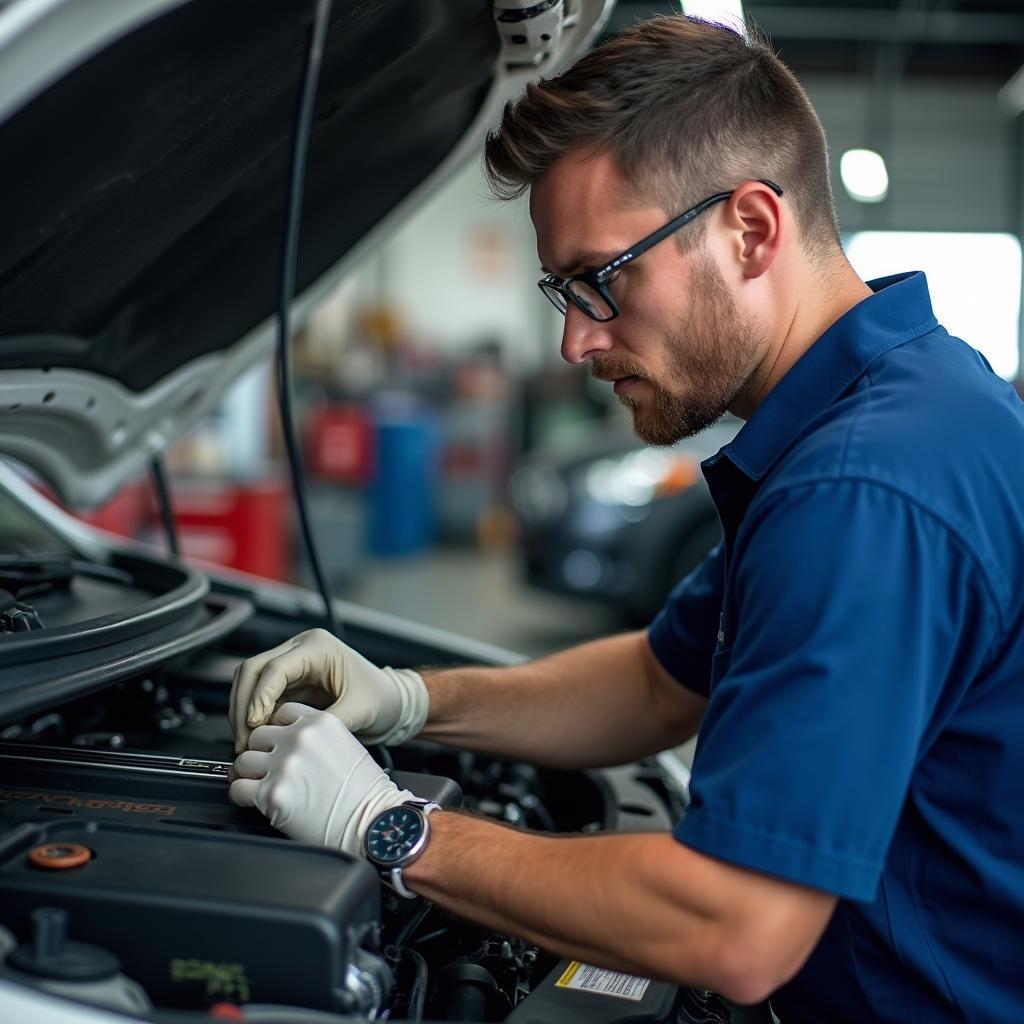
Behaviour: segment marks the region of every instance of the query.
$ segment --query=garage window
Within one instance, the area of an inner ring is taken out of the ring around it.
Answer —
[[[851,264],[865,281],[909,270],[923,270],[927,276],[935,313],[942,326],[983,353],[997,373],[1009,381],[1017,376],[1019,365],[1019,336],[1022,262],[1021,243],[1015,235],[996,233],[864,231],[851,234],[843,241]]]

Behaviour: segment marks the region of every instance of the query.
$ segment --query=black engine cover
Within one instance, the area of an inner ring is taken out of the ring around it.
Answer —
[[[65,820],[42,825],[25,822],[0,840],[0,922],[12,930],[21,944],[31,941],[30,912],[39,907],[59,907],[68,912],[68,938],[102,947],[120,957],[124,973],[142,985],[156,1005],[192,1008],[221,1001],[271,1003],[335,1010],[343,1009],[345,972],[361,942],[372,937],[379,919],[379,884],[370,865],[339,852],[262,837],[96,820]],[[82,866],[51,870],[34,865],[30,851],[44,844],[81,845],[92,854]]]
[[[101,947],[119,956],[125,975],[140,983],[158,1006],[193,1008],[221,1001],[267,1003],[343,1011],[345,973],[359,945],[377,945],[381,913],[379,876],[366,862],[335,851],[288,842],[256,810],[234,806],[227,799],[228,763],[158,754],[0,742],[0,924],[12,929],[20,943],[31,941],[31,911],[44,906],[68,911],[68,939]],[[396,784],[449,808],[461,805],[461,789],[451,779],[398,771],[391,773]],[[92,854],[84,865],[57,869],[40,868],[28,856],[33,849],[49,844],[85,846]]]

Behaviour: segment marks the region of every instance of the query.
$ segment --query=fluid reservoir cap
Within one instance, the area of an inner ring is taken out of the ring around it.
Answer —
[[[67,940],[67,912],[60,908],[46,907],[32,911],[33,937],[31,945],[22,945],[9,955],[6,962],[7,966],[34,976],[52,980],[71,981],[97,981],[113,977],[121,971],[120,961],[115,955],[99,947]]]
[[[28,858],[30,863],[35,867],[47,870],[59,870],[80,867],[91,860],[92,854],[88,847],[79,844],[69,843],[51,843],[35,847],[29,851]]]

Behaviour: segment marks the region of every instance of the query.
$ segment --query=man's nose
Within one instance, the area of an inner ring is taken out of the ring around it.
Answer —
[[[612,346],[611,335],[608,324],[596,321],[586,315],[574,305],[570,303],[566,311],[561,346],[561,355],[566,362],[577,365],[586,361],[596,354],[608,351]]]

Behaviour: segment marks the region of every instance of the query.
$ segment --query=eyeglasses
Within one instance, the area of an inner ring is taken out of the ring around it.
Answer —
[[[587,269],[583,273],[562,279],[550,273],[538,282],[538,286],[556,308],[565,316],[570,301],[596,322],[606,322],[619,315],[620,310],[608,288],[620,270],[648,250],[689,223],[706,210],[717,203],[729,199],[734,191],[715,194],[701,201],[631,247],[599,269]],[[758,179],[781,198],[783,190],[778,184],[766,179]]]

